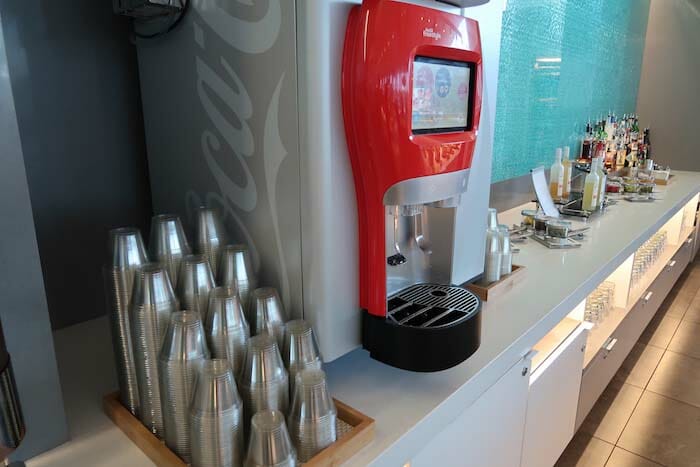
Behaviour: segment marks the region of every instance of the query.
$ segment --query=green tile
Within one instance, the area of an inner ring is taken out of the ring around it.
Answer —
[[[569,145],[573,154],[578,154],[585,121],[612,110],[619,115],[635,111],[650,0],[510,0],[503,15],[492,182],[527,174],[531,168],[541,165],[551,166],[555,147]]]

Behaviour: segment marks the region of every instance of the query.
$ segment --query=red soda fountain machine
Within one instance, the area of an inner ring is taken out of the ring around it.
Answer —
[[[450,264],[460,258],[454,258],[456,208],[461,203],[470,203],[462,195],[467,189],[480,116],[482,87],[481,47],[478,24],[470,19],[438,10],[389,0],[364,0],[361,6],[354,7],[349,16],[345,40],[342,73],[342,98],[346,136],[355,184],[359,229],[360,304],[363,310],[362,343],[373,358],[397,367],[417,371],[437,371],[460,364],[478,349],[480,341],[480,300],[465,288],[450,284]]]

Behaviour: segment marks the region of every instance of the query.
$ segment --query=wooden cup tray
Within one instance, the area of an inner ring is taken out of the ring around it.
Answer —
[[[373,440],[375,423],[373,419],[339,401],[334,399],[337,411],[337,441],[319,453],[303,465],[309,467],[336,466],[348,460],[357,452]],[[135,444],[159,467],[187,467],[186,463],[173,452],[120,403],[118,391],[106,395],[103,399],[103,409],[106,414],[127,436]]]
[[[523,279],[525,266],[519,266],[514,264],[512,267],[512,272],[506,276],[502,276],[500,280],[490,284],[486,285],[478,283],[467,284],[466,288],[478,296],[481,300],[486,301],[490,299],[493,299],[507,292],[513,288],[515,284]]]

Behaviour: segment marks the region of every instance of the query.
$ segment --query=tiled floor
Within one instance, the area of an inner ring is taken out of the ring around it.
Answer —
[[[700,467],[700,262],[696,261],[689,266],[618,372],[604,392],[559,460],[555,467],[650,467],[654,466],[677,467]]]

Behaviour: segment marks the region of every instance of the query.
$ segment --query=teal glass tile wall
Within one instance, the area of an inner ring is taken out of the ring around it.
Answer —
[[[580,140],[587,118],[593,119],[612,110],[619,115],[635,111],[650,0],[508,0],[503,17],[493,160],[492,182],[524,175],[538,165],[552,165],[555,147],[569,145],[573,156],[580,152]]]

